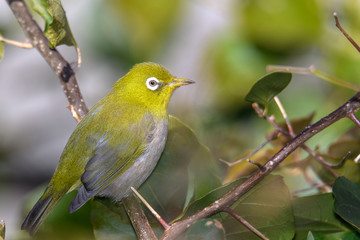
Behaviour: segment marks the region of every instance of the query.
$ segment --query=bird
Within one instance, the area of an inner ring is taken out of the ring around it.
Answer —
[[[50,181],[41,197],[27,215],[21,227],[22,230],[27,230],[31,236],[35,234],[45,219],[64,195],[73,190],[77,190],[77,194],[69,205],[69,212],[73,213],[95,196],[108,198],[114,202],[120,202],[123,198],[132,194],[131,187],[137,189],[150,176],[162,154],[167,138],[169,119],[167,109],[168,104],[175,89],[181,86],[194,83],[194,81],[175,77],[162,65],[150,62],[135,64],[127,74],[114,83],[113,89],[89,111],[79,123],[70,137],[62,153],[57,167]]]

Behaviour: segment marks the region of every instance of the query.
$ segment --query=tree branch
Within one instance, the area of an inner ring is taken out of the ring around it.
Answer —
[[[157,238],[152,230],[152,229],[143,211],[141,206],[135,196],[131,194],[129,197],[123,199],[122,201],[128,215],[131,221],[133,228],[134,228],[137,235],[138,239],[147,240],[157,240]]]
[[[164,240],[175,239],[183,232],[190,227],[190,225],[197,221],[224,210],[228,208],[247,192],[264,178],[272,171],[287,157],[296,149],[309,139],[318,133],[339,120],[347,117],[358,110],[360,107],[360,92],[358,92],[347,102],[329,115],[321,119],[317,122],[307,127],[300,133],[296,137],[292,139],[278,152],[260,169],[253,173],[249,178],[222,197],[208,206],[192,215],[171,225],[171,227],[166,230],[162,238]]]
[[[70,109],[74,117],[78,122],[85,116],[88,111],[88,109],[83,99],[76,80],[75,74],[69,63],[68,63],[56,49],[51,49],[49,46],[49,41],[44,35],[38,24],[36,23],[23,1],[19,0],[7,0],[7,2],[29,41],[40,53],[60,80],[64,92],[68,100]]]

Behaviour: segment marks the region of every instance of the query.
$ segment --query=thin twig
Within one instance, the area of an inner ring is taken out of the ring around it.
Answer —
[[[154,210],[151,206],[140,194],[137,190],[132,187],[131,188],[131,189],[136,195],[143,203],[149,210],[158,221],[164,228],[165,230],[169,228],[170,227],[162,217]]]
[[[358,118],[356,117],[354,113],[350,113],[347,117],[353,121],[359,128],[360,126],[360,122]]]
[[[339,177],[339,176],[334,169],[330,168],[334,166],[333,164],[326,162],[324,158],[321,156],[317,154],[309,147],[305,144],[299,146],[304,150],[311,156],[323,165],[325,169],[331,173],[335,178]],[[274,119],[269,118],[265,118],[270,122],[271,125],[275,127],[275,129],[281,129],[283,130],[282,133],[286,136],[290,138],[291,138],[291,136],[289,132],[285,131],[277,124]]]
[[[229,208],[225,208],[224,211],[225,212],[226,212],[236,219],[237,220],[252,232],[262,239],[265,240],[269,240],[268,238],[264,236],[261,232],[254,227],[248,222],[234,211],[233,210]]]
[[[313,184],[313,186],[306,188],[296,190],[291,193],[292,196],[296,196],[301,193],[309,191],[316,189],[323,188],[328,188],[331,183],[327,183],[319,182],[320,183]]]
[[[247,160],[254,155],[263,148],[270,142],[276,138],[278,136],[279,132],[276,130],[275,130],[272,135],[268,138],[257,148],[249,154],[244,157],[241,158],[233,162],[229,162],[225,160],[221,159],[218,160],[222,162],[224,163],[228,166],[230,167],[240,163],[246,160]]]
[[[360,52],[360,48],[359,46],[350,36],[342,27],[337,16],[337,13],[335,12],[333,13],[334,19],[335,17],[336,26],[343,34],[349,41],[357,50],[359,52]]]
[[[304,150],[310,155],[324,166],[335,178],[339,177],[339,176],[335,170],[331,168],[337,166],[337,163],[336,165],[326,162],[324,158],[317,154],[313,152],[313,150],[306,145],[304,144],[300,146],[303,150]],[[275,129],[275,131],[279,131],[280,132],[284,135],[290,138],[293,137],[291,138],[295,137],[292,135],[287,131],[279,126],[276,122],[274,117],[263,116],[263,118],[271,124]],[[286,114],[284,108],[282,111]],[[253,105],[253,107],[257,107],[255,106]],[[290,123],[291,122],[287,123],[290,124]],[[259,111],[258,109],[257,112]]]
[[[285,110],[278,97],[276,96],[275,95],[274,100],[276,103],[285,121],[288,128],[289,133],[292,138],[293,136],[294,138],[295,134],[293,130],[292,126],[289,120]]]
[[[259,163],[255,162],[250,159],[247,159],[247,163],[248,162],[256,166],[261,170],[262,170],[263,165],[262,165]]]
[[[319,70],[313,66],[307,67],[300,67],[286,66],[272,65],[268,65],[266,68],[267,72],[275,72],[273,71],[280,72],[288,72],[297,74],[308,75],[313,75],[333,84],[355,91],[360,91],[360,86],[357,84],[351,83],[338,78],[334,77]]]
[[[27,40],[26,40],[23,42],[16,41],[5,38],[1,36],[0,37],[0,41],[1,41],[7,44],[22,48],[28,49],[32,49],[34,46]]]
[[[326,160],[321,156],[315,153],[314,153],[312,149],[305,145],[300,146],[311,156],[321,164],[322,164],[325,169],[332,174],[335,178],[339,177],[339,174],[333,169],[332,168],[333,166],[337,166],[330,163],[326,162]]]

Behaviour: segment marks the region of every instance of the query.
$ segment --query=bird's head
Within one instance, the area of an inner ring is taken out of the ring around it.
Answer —
[[[176,78],[163,66],[155,63],[147,62],[145,63],[136,64],[127,74],[117,81],[114,87],[115,91],[121,94],[122,98],[127,100],[135,104],[139,104],[144,105],[153,111],[166,111],[166,108],[175,89],[181,86],[190,84],[195,82],[187,79]]]

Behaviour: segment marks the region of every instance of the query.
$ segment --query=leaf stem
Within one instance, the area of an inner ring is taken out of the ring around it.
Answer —
[[[154,210],[151,206],[140,194],[137,190],[132,187],[131,188],[131,189],[136,195],[143,203],[149,210],[158,221],[164,228],[165,230],[169,228],[170,227],[162,217]]]
[[[313,66],[307,67],[298,67],[286,66],[272,65],[268,65],[266,69],[268,73],[269,72],[277,71],[278,72],[288,72],[296,74],[309,75],[313,75],[333,84],[350,89],[356,91],[360,91],[360,86],[329,75],[319,70]]]
[[[225,212],[226,212],[236,219],[237,220],[252,232],[262,239],[265,240],[269,240],[268,238],[264,236],[261,232],[254,227],[247,221],[242,217],[236,213],[236,212],[229,208],[224,209],[224,211]]]
[[[295,134],[293,130],[292,126],[289,120],[285,110],[278,97],[276,96],[275,95],[274,100],[276,103],[285,121],[288,128],[289,133],[292,138],[293,136],[294,138]]]
[[[5,38],[0,35],[0,41],[1,41],[7,44],[15,46],[20,48],[31,49],[34,47],[28,40],[26,40],[23,42],[21,42]]]

